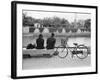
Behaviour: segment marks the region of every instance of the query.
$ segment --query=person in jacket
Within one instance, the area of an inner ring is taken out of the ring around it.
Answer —
[[[48,38],[46,44],[47,44],[46,48],[49,49],[54,49],[56,41],[57,40],[53,37],[55,36],[53,32],[51,35],[52,36]]]
[[[44,42],[43,35],[41,33],[38,38],[36,40],[36,46],[37,44],[36,49],[44,49]]]

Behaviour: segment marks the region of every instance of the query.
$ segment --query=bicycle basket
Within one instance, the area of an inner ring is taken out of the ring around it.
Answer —
[[[62,46],[66,46],[67,42],[67,40],[65,39],[61,39],[61,44]]]

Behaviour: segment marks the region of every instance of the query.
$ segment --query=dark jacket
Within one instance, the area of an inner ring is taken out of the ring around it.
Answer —
[[[35,48],[40,49],[44,49],[44,39],[40,38],[39,37],[36,41],[37,47]]]
[[[51,37],[47,39],[47,44],[46,48],[49,49],[54,49],[55,45],[56,39],[52,37]]]

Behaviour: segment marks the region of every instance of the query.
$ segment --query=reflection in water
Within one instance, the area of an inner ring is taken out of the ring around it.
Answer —
[[[77,38],[73,37],[75,38],[69,38],[68,45],[73,46],[73,43],[83,44],[90,47],[91,41],[91,39],[86,37],[75,37]]]

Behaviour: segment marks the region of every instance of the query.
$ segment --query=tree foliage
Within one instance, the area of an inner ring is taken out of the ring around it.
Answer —
[[[86,20],[85,21],[84,27],[87,29],[90,29],[91,27],[91,19],[88,19]]]
[[[33,28],[35,23],[40,23],[40,24],[44,26],[42,27],[48,27],[61,28],[72,29],[73,28],[74,29],[79,28],[90,29],[91,25],[91,19],[82,20],[74,21],[70,23],[69,22],[67,19],[58,17],[57,16],[51,17],[45,17],[42,19],[38,19],[28,16],[24,13],[23,14],[23,26],[33,26]]]

